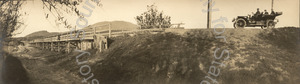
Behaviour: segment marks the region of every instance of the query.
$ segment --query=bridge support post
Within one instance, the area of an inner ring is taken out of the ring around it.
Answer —
[[[84,43],[82,40],[80,43],[80,50],[84,50],[84,45],[83,47]]]
[[[46,43],[42,42],[42,50],[44,50],[45,44]]]
[[[102,48],[103,44],[102,46],[103,42],[101,40],[99,43],[99,48],[98,48],[100,53],[101,51],[102,53],[103,46]]]
[[[96,44],[94,46],[95,49],[99,49],[99,52],[102,52],[104,48],[105,49],[108,49],[108,43],[107,39],[109,38],[99,35],[97,35],[94,39],[94,43],[92,44]]]
[[[69,53],[71,52],[70,46],[70,42],[67,42],[67,50],[66,48],[68,54]]]
[[[50,48],[50,43],[48,42],[46,46],[47,46],[47,50],[51,49]]]
[[[54,50],[53,46],[53,42],[51,42],[50,45],[50,50],[53,51]]]
[[[57,49],[59,53],[60,51],[60,42],[57,42]]]
[[[74,42],[75,46],[75,49],[78,50],[79,50],[79,45],[77,41]]]
[[[106,36],[103,40],[105,48],[104,46],[104,48],[107,49],[108,49],[108,38]]]
[[[76,42],[77,45],[77,47],[76,47],[78,50],[81,50],[81,42],[80,41]],[[77,48],[78,47],[78,48]]]

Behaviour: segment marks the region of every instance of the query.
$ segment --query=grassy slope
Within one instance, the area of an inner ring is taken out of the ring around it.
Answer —
[[[224,69],[225,73],[220,76],[220,80],[226,84],[238,84],[242,83],[247,84],[251,84],[255,83],[262,84],[298,84],[299,80],[300,73],[296,70],[300,70],[299,63],[299,52],[300,48],[299,29],[293,28],[278,28],[280,29],[264,30],[250,30],[252,31],[247,30],[229,31],[231,35],[229,39],[231,41],[229,46],[233,53],[231,59],[236,59],[225,62],[230,65]]]
[[[211,77],[217,80],[220,84],[296,84],[300,82],[299,52],[300,48],[299,41],[299,29],[295,28],[281,28],[277,29],[270,29],[266,30],[256,29],[227,29],[223,35],[227,37],[227,42],[214,38],[215,35],[212,30],[193,30],[188,32],[181,36],[171,33],[163,33],[154,35],[148,34],[143,34],[132,37],[111,38],[112,43],[109,49],[102,53],[96,53],[96,50],[88,50],[93,54],[84,58],[85,59],[90,60],[88,65],[92,66],[92,71],[97,79],[99,79],[101,83],[108,84],[198,84],[209,74],[207,73],[212,61],[217,61],[226,64],[226,67],[219,67],[221,71],[219,77]],[[68,71],[79,75],[79,67],[76,63],[75,56],[81,53],[71,53],[64,56],[52,56],[48,58],[55,63]],[[223,60],[218,60],[213,57],[213,53],[216,48],[227,49],[230,51],[230,59],[225,61]]]

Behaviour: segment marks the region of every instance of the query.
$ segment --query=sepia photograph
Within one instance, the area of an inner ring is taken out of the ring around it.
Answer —
[[[300,84],[300,0],[0,0],[0,84]]]

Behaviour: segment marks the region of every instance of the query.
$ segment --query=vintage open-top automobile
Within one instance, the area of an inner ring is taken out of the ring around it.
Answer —
[[[234,18],[232,22],[234,22],[234,28],[238,28],[251,27],[256,27],[258,26],[262,28],[262,29],[269,28],[275,28],[275,24],[276,26],[277,22],[280,22],[276,19],[275,19],[276,17],[282,15],[282,12],[273,12],[275,13],[267,14],[253,14],[253,16],[250,15],[246,16],[239,16],[236,18]]]

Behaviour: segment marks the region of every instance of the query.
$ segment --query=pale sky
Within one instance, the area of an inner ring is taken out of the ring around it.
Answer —
[[[88,19],[89,25],[99,22],[104,21],[127,21],[136,24],[134,17],[146,11],[148,5],[155,3],[159,10],[163,10],[165,14],[171,16],[172,23],[185,23],[184,27],[188,29],[191,28],[205,28],[207,19],[207,13],[201,11],[208,8],[204,5],[207,0],[145,0],[101,0],[103,7],[97,7],[94,9],[91,17],[85,17]],[[270,13],[271,5],[271,0],[212,0],[216,2],[213,9],[220,9],[212,13],[212,20],[218,19],[222,16],[228,19],[228,22],[218,23],[212,24],[212,26],[219,24],[224,24],[226,28],[233,28],[231,20],[237,16],[245,16],[253,12],[255,13],[257,8],[260,8],[262,12],[266,8]],[[48,12],[47,10],[43,10],[41,1],[37,0],[27,2],[23,7],[21,11],[25,11],[30,15],[23,16],[26,26],[22,27],[18,32],[24,31],[16,37],[24,36],[37,31],[46,30],[50,32],[69,31],[62,26],[56,26],[53,18],[46,19],[44,12]],[[299,0],[274,0],[274,8],[275,12],[283,12],[283,15],[276,18],[279,19],[279,23],[276,25],[277,27],[292,26],[299,27]],[[75,25],[77,18],[72,16],[68,16],[69,23]]]

